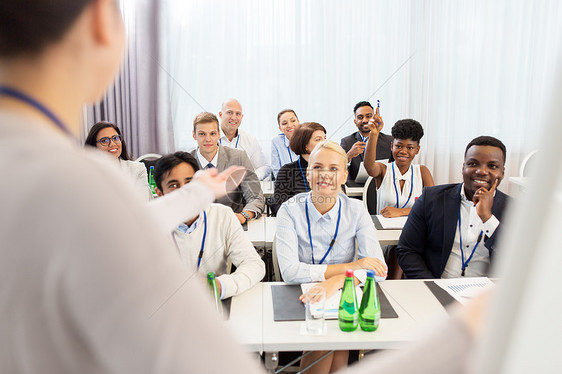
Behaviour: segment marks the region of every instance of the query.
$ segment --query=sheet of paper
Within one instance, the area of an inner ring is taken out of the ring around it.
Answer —
[[[383,229],[403,229],[404,226],[408,217],[407,216],[391,218],[386,218],[381,215],[377,215],[377,219],[378,219]]]
[[[433,282],[449,293],[456,300],[463,304],[468,302],[482,292],[487,289],[495,287],[495,284],[487,277],[465,278],[438,279]]]
[[[325,319],[337,319],[338,315],[340,299],[341,299],[342,290],[340,289],[334,294],[330,297],[327,298],[325,306]],[[361,301],[362,295],[362,291],[358,284],[355,288],[356,290],[356,294],[358,306],[359,307]],[[301,283],[301,288],[304,293],[309,289],[316,285],[318,283]]]

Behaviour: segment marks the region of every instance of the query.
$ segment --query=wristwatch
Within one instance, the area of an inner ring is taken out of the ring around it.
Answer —
[[[240,213],[244,218],[245,216],[246,222],[250,220],[251,219],[249,214],[243,211]]]

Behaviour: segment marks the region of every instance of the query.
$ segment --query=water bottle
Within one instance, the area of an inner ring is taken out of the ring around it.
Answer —
[[[367,277],[361,302],[359,309],[359,323],[363,331],[375,331],[378,327],[380,319],[380,306],[378,296],[376,289],[376,284],[374,280],[375,274],[374,270],[367,270]]]
[[[218,290],[216,281],[215,274],[214,272],[209,272],[207,275],[207,284],[213,296],[214,302],[214,306],[217,312],[221,315],[222,315],[222,304],[220,299],[220,295]]]
[[[358,311],[353,270],[346,270],[345,277],[346,275],[344,286],[343,288],[339,306],[338,318],[339,326],[342,331],[353,331],[357,329],[358,323]]]
[[[154,166],[150,166],[149,173],[149,186],[152,194],[155,195],[156,193],[155,188],[156,190],[156,185],[153,174],[154,174]]]

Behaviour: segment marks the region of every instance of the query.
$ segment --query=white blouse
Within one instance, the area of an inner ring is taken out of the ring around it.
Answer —
[[[148,177],[145,165],[141,162],[128,160],[123,160],[119,159],[119,163],[121,168],[126,174],[129,179],[133,182],[138,192],[145,198],[149,201],[153,198],[148,182]]]
[[[402,175],[394,162],[387,164],[386,172],[380,186],[377,191],[377,215],[383,209],[388,206],[397,207],[397,194],[398,196],[398,208],[411,208],[414,204],[416,199],[422,194],[423,186],[420,165],[411,165],[407,172]],[[404,180],[404,184],[402,190],[400,190],[400,180]]]

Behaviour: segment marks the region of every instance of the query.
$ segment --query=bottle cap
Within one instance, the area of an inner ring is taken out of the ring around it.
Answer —
[[[366,271],[367,278],[368,277],[374,278],[375,277],[375,273],[374,270],[369,269],[369,270]]]
[[[207,275],[207,279],[215,279],[215,273],[213,272],[209,272]]]
[[[348,277],[353,277],[354,275],[354,274],[353,270],[349,269],[347,271],[346,269],[345,276]]]

